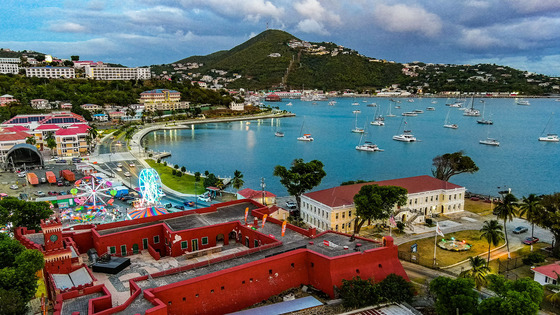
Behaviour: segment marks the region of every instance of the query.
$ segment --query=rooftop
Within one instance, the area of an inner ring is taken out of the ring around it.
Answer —
[[[560,273],[560,262],[556,262],[551,264],[537,267],[532,270],[535,272],[537,272],[549,277],[550,278],[556,279]]]

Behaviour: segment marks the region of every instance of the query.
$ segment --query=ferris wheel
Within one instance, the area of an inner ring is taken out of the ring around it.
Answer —
[[[159,203],[160,198],[165,195],[161,187],[162,186],[160,177],[156,170],[152,168],[142,169],[139,175],[139,186],[140,192],[142,196],[142,205],[155,205]]]
[[[76,203],[83,207],[91,207],[95,210],[108,204],[112,205],[114,199],[113,198],[116,194],[116,190],[113,189],[111,182],[103,180],[102,178],[93,176],[87,176],[75,182],[74,187],[70,191],[73,196]]]

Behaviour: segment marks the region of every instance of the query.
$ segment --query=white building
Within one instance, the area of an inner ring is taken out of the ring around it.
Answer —
[[[27,77],[53,78],[67,78],[65,79],[71,78],[75,78],[75,72],[74,68],[66,67],[28,67],[30,68],[25,68]]]
[[[0,73],[3,74],[18,74],[19,72],[19,65],[16,63],[1,63],[0,61]],[[8,58],[3,58],[6,59]]]
[[[34,99],[30,101],[31,105],[34,109],[51,109],[51,106],[48,100],[44,99]]]
[[[231,102],[229,106],[230,109],[234,111],[243,111],[244,109],[244,103],[241,103]]]
[[[543,286],[547,284],[558,284],[557,280],[560,273],[560,265],[558,260],[557,262],[547,265],[537,267],[532,269],[534,273],[534,280]]]
[[[144,80],[151,78],[150,68],[134,68],[97,66],[98,67],[93,67],[89,65],[85,65],[84,68],[85,74],[87,78],[101,80]]]
[[[356,219],[356,211],[353,199],[363,185],[396,186],[402,187],[408,190],[407,203],[404,207],[395,207],[393,214],[396,221],[400,221],[410,226],[414,223],[421,223],[433,215],[464,211],[464,203],[465,187],[460,186],[425,175],[421,176],[375,182],[341,186],[323,190],[307,193],[301,196],[301,204],[300,215],[305,222],[320,230],[330,230],[351,233]],[[369,222],[365,225],[375,224],[378,222]]]

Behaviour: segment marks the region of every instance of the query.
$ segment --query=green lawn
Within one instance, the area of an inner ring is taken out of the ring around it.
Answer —
[[[195,184],[194,180],[194,176],[185,174],[180,177],[172,174],[173,167],[171,167],[156,163],[156,161],[152,159],[147,159],[146,162],[153,168],[157,171],[162,181],[162,183],[171,189],[182,193],[193,194],[195,193],[194,188]],[[203,181],[202,177],[196,186],[196,194],[201,194],[205,192],[205,188],[203,186]]]
[[[494,203],[489,203],[482,201],[474,201],[469,199],[465,199],[465,210],[482,215],[485,215],[492,214],[492,210],[494,209],[495,205]]]
[[[457,240],[466,240],[468,244],[473,245],[469,251],[455,252],[442,249],[437,246],[436,253],[436,261],[439,267],[448,266],[467,259],[470,257],[486,252],[488,249],[488,242],[484,239],[480,239],[480,232],[477,230],[468,230],[447,234],[443,237],[438,236],[438,243],[442,239],[451,239],[452,236]],[[417,242],[418,245],[418,256],[421,265],[432,266],[433,262],[434,246],[434,237],[429,237],[424,239],[409,242],[399,245],[399,250],[402,251],[410,252],[410,246]],[[498,246],[504,244],[503,240]]]

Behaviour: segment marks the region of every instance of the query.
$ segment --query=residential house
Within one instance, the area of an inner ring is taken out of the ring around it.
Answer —
[[[84,104],[80,106],[81,108],[90,112],[98,111],[102,110],[102,106],[95,104]]]
[[[9,103],[13,102],[17,102],[18,100],[13,97],[12,95],[6,94],[1,96],[0,97],[0,106],[4,106],[8,104]]]
[[[555,284],[553,285],[559,284],[558,282],[560,271],[560,260],[553,263],[546,265],[533,268],[532,270],[534,273],[534,280],[543,286],[547,284]]]
[[[105,122],[109,120],[109,118],[107,114],[103,113],[99,113],[97,114],[93,114],[92,117],[94,121],[103,122]]]
[[[250,188],[246,188],[237,192],[237,198],[240,199],[250,199],[262,204],[267,205],[271,205],[276,203],[276,195],[270,192],[266,191],[257,191]]]
[[[48,100],[44,99],[34,99],[30,101],[31,106],[35,109],[51,109],[51,106]]]

